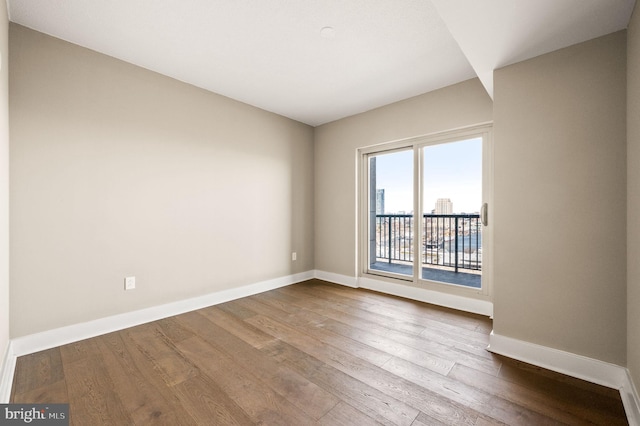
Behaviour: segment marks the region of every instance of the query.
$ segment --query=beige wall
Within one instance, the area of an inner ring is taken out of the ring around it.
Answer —
[[[495,208],[494,331],[498,334],[621,365],[626,363],[626,109],[625,32],[619,32],[497,70],[494,74]]]
[[[627,132],[628,141],[627,148],[627,251],[627,357],[628,367],[635,383],[636,388],[640,389],[640,261],[640,197],[640,119],[640,55],[640,8],[637,4],[627,34]]]
[[[2,364],[9,338],[9,134],[8,123],[9,117],[8,112],[9,108],[8,89],[8,59],[8,33],[9,25],[5,0],[0,2],[0,90],[0,367]]]
[[[11,337],[15,337],[244,285],[313,269],[313,128],[205,91],[11,23],[10,32],[11,64],[10,99],[11,131]],[[137,290],[124,292],[123,278],[137,276]],[[298,251],[298,261],[291,262],[291,251]]]
[[[358,148],[467,126],[492,120],[492,105],[491,100],[478,80],[474,79],[361,114],[316,127],[315,146],[316,175],[315,180],[315,205],[316,209],[315,236],[316,269],[352,277],[356,277],[356,191],[357,187],[356,168],[356,152]]]

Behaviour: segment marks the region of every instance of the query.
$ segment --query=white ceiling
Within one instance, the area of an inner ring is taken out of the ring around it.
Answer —
[[[11,21],[194,85],[314,126],[424,93],[478,76],[491,96],[493,92],[492,71],[500,67],[619,30],[627,27],[636,0],[7,0]],[[328,25],[336,30],[333,38],[323,38],[319,31]]]

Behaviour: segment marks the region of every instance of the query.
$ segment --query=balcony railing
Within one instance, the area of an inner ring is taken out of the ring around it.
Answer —
[[[482,271],[482,227],[479,214],[458,214],[446,215],[424,214],[422,226],[423,234],[421,243],[422,247],[422,264],[457,271],[461,270]],[[399,262],[414,262],[413,244],[414,230],[413,215],[397,214],[382,214],[376,216],[376,261]]]

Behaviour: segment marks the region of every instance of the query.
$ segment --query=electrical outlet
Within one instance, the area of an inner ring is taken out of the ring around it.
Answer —
[[[125,277],[125,290],[130,290],[135,289],[136,284],[135,281],[135,277],[133,276],[131,277]]]
[[[292,261],[296,261],[297,259],[297,254],[296,252],[292,252],[292,256],[291,254]]]

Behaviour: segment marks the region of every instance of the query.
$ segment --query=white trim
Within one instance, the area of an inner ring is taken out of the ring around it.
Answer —
[[[16,362],[16,356],[13,350],[12,344],[9,340],[0,369],[0,404],[9,403],[13,381]]]
[[[439,141],[453,141],[461,137],[471,136],[493,130],[494,121],[487,121],[471,125],[464,126],[442,131],[440,131],[388,141],[384,141],[358,148],[359,154],[366,154],[374,152],[396,149],[407,147],[416,143],[421,143]]]
[[[362,288],[376,291],[387,294],[406,298],[462,311],[484,315],[491,317],[493,316],[493,304],[488,301],[476,299],[410,286],[364,277],[357,278],[328,272],[319,270],[315,270],[315,278],[353,288]]]
[[[42,332],[17,338],[12,340],[14,356],[20,356],[59,346],[70,343],[172,316],[264,292],[314,278],[313,270],[305,272],[212,293],[197,297],[148,308],[72,325]]]
[[[640,425],[640,396],[634,384],[628,369],[626,369],[625,382],[620,389],[621,398],[624,406],[628,421],[630,425]]]
[[[380,271],[369,271],[371,243],[369,239],[370,230],[369,225],[371,211],[369,207],[370,188],[369,159],[371,155],[386,154],[413,149],[413,212],[421,212],[423,201],[423,149],[429,146],[477,138],[482,139],[482,203],[488,204],[488,224],[483,226],[483,245],[486,249],[483,254],[482,288],[477,292],[484,297],[479,306],[474,303],[471,308],[462,307],[456,309],[485,314],[494,308],[491,302],[493,275],[493,177],[494,173],[493,144],[493,121],[469,126],[362,147],[356,150],[356,167],[357,189],[356,205],[357,209],[356,220],[356,229],[357,267],[360,273],[372,273],[390,278],[395,278],[393,273]],[[423,279],[420,273],[421,267],[420,263],[414,263],[412,279],[417,288],[426,288],[435,292],[439,291],[439,284]],[[450,297],[439,297],[430,295],[427,301],[449,307],[458,306],[458,302],[452,302]],[[421,213],[414,213],[414,220],[416,224],[416,235],[422,235],[423,220],[418,220]],[[413,240],[413,250],[416,254],[421,251],[419,238]],[[438,300],[444,299],[444,302],[431,302],[434,298]]]
[[[314,278],[330,282],[336,284],[347,286],[353,288],[358,288],[358,282],[357,278],[339,274],[318,270],[314,270]]]
[[[493,316],[493,305],[490,301],[476,299],[432,290],[378,280],[366,277],[360,277],[358,281],[359,287],[397,296],[463,311],[473,313],[489,316]]]
[[[502,355],[557,372],[615,389],[620,389],[626,381],[626,369],[620,366],[580,355],[528,342],[500,335],[492,331],[490,335],[490,343],[487,349],[491,352]]]
[[[630,425],[640,425],[640,400],[639,395],[627,368],[595,359],[564,351],[500,335],[492,331],[490,335],[490,343],[487,349],[491,352],[502,355],[567,375],[611,388],[619,390],[628,420]]]

